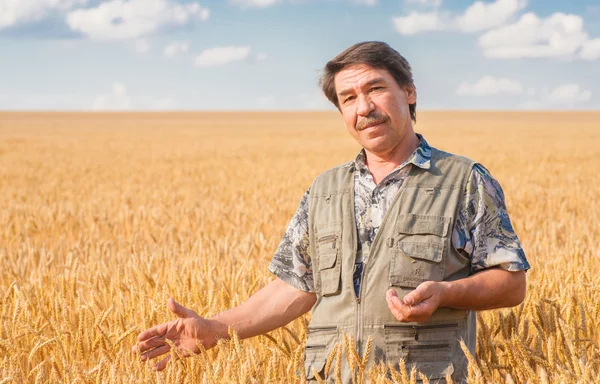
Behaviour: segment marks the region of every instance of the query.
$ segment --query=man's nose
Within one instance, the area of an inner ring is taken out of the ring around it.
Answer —
[[[364,95],[358,95],[357,100],[356,109],[357,107],[356,113],[361,116],[368,116],[374,109],[374,104],[368,96]]]

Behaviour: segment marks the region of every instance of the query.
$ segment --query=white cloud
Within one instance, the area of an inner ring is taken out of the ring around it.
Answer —
[[[131,108],[131,100],[127,93],[125,86],[119,82],[114,82],[112,85],[112,92],[105,94],[98,95],[95,100],[92,106],[92,110],[127,110]]]
[[[503,25],[512,20],[518,12],[522,10],[527,4],[527,0],[498,0],[491,3],[485,3],[481,1],[477,1],[466,9],[464,13],[455,20],[460,30],[466,32],[475,32],[489,29]]]
[[[396,29],[400,34],[410,35],[430,31],[453,30],[461,31],[467,33],[480,31],[500,26],[509,22],[515,18],[516,14],[526,6],[526,0],[496,0],[495,2],[489,3],[478,1],[467,8],[463,13],[458,15],[453,13],[436,10],[429,12],[412,11],[409,15],[393,18],[393,22]],[[432,1],[426,1],[415,0],[411,2],[428,3],[435,5]]]
[[[477,1],[468,7],[462,14],[458,15],[436,9],[428,12],[412,11],[410,14],[392,19],[395,28],[400,34],[409,35],[431,31],[460,31],[466,33],[488,31],[479,37],[478,43],[486,57],[505,59],[551,57],[559,57],[573,59],[596,60],[600,59],[600,38],[590,39],[584,28],[583,18],[577,15],[558,12],[542,19],[532,12],[524,13],[516,20],[517,15],[527,6],[527,0],[497,0],[492,2]],[[430,0],[406,0],[412,3],[426,3]]]
[[[267,8],[284,2],[291,3],[302,3],[307,0],[229,0],[229,3],[243,9],[254,8]],[[350,2],[360,5],[373,6],[379,3],[379,0],[347,0]]]
[[[243,8],[264,8],[269,7],[276,4],[280,2],[280,0],[230,0],[231,3],[239,6]]]
[[[397,17],[393,18],[393,23],[397,32],[404,35],[411,35],[423,32],[442,30],[446,28],[448,24],[438,12],[422,12],[412,11],[408,16]]]
[[[164,51],[164,55],[168,57],[174,57],[174,56],[187,53],[189,50],[189,44],[186,42],[179,42],[175,41],[170,43],[165,47]]]
[[[150,44],[147,40],[143,39],[139,39],[134,42],[134,48],[135,52],[140,53],[147,53],[150,49]]]
[[[42,20],[54,11],[64,11],[69,10],[79,5],[85,4],[88,0],[0,0],[0,29],[20,24]]]
[[[558,86],[550,90],[546,87],[542,90],[541,96],[538,100],[533,99],[525,101],[520,107],[524,109],[571,109],[581,107],[585,107],[592,98],[592,94],[591,90],[583,89],[580,85],[573,83]]]
[[[596,42],[588,40],[588,36],[583,27],[583,19],[577,15],[556,13],[545,19],[541,19],[533,13],[526,13],[515,23],[489,31],[479,38],[479,45],[484,51],[486,57],[507,59],[520,58],[553,57],[574,57],[577,51],[583,47],[582,57],[589,58],[596,58],[596,51],[600,49],[595,46]]]
[[[462,82],[456,90],[456,94],[463,96],[487,96],[501,94],[508,94],[517,95],[523,93],[523,86],[517,81],[506,78],[498,78],[491,76],[484,76],[475,83],[471,84],[467,82]]]
[[[71,29],[82,33],[93,39],[105,40],[132,39],[150,35],[165,27],[182,26],[187,25],[195,21],[205,21],[209,16],[209,10],[201,7],[198,3],[179,4],[171,0],[111,0],[100,4],[94,8],[73,10],[67,16],[67,22]]]
[[[586,60],[595,60],[600,59],[600,38],[589,40],[585,41],[582,45],[581,50],[579,53],[579,58]]]
[[[377,0],[354,0],[354,3],[357,4],[361,5],[372,6],[376,5],[379,1]]]
[[[572,104],[576,103],[589,101],[591,98],[591,91],[582,89],[578,84],[566,84],[555,88],[550,92],[546,99],[549,103],[554,104]]]
[[[552,89],[545,87],[539,92],[534,88],[529,88],[525,89],[518,81],[506,78],[498,78],[491,76],[485,76],[473,84],[466,82],[461,83],[457,89],[456,94],[462,96],[474,96],[479,97],[503,94],[516,95],[526,95],[529,99],[523,102],[520,107],[524,109],[542,109],[573,108],[586,103],[591,100],[592,94],[591,90],[583,89],[580,85],[573,83],[558,86]],[[537,99],[532,98],[539,94]]]
[[[203,67],[217,66],[226,64],[235,61],[243,60],[247,58],[251,50],[251,47],[244,47],[229,46],[225,47],[218,47],[202,51],[195,59],[196,66]]]
[[[438,7],[441,6],[442,2],[442,0],[406,0],[407,3],[412,4],[418,4],[424,6],[434,7]]]

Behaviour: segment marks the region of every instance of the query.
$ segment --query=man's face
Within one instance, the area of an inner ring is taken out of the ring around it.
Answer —
[[[357,64],[345,68],[335,75],[334,82],[340,109],[347,129],[357,142],[368,151],[377,155],[384,155],[396,148],[400,142],[406,138],[408,134],[413,134],[409,105],[416,102],[416,93],[413,86],[401,88],[387,70],[374,68],[365,64]]]

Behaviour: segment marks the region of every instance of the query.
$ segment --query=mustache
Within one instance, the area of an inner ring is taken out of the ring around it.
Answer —
[[[362,130],[369,126],[377,125],[382,123],[387,122],[388,118],[389,117],[381,113],[375,112],[374,112],[357,122],[356,127],[357,130]]]

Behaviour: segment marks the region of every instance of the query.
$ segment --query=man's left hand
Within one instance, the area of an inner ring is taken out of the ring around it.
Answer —
[[[397,320],[401,322],[423,322],[427,320],[439,306],[441,301],[441,297],[443,293],[443,283],[431,281],[427,281],[422,283],[414,290],[410,292],[402,299],[400,299],[394,289],[389,289],[386,293],[386,298],[389,309]]]

